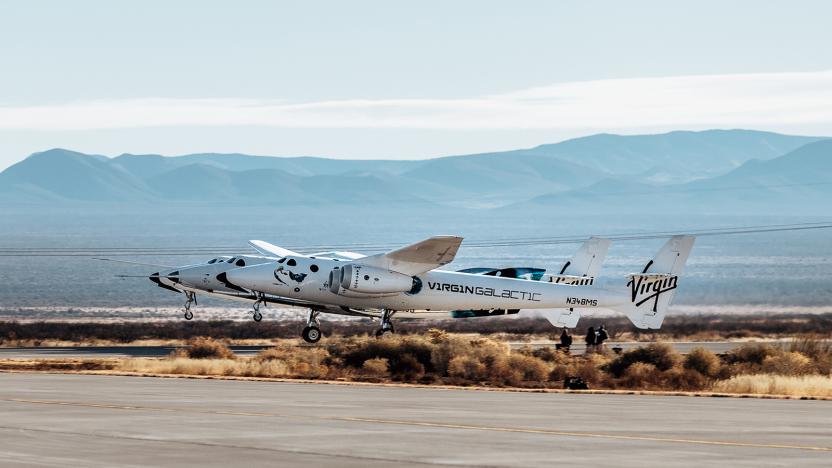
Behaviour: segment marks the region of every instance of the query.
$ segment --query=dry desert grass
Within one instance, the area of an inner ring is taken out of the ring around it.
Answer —
[[[594,389],[663,391],[722,391],[734,393],[728,386],[775,375],[776,382],[793,382],[787,378],[828,378],[828,367],[832,354],[824,342],[812,338],[796,341],[790,350],[768,345],[748,344],[722,357],[700,347],[683,357],[665,343],[654,343],[617,355],[604,353],[573,356],[548,348],[523,348],[512,353],[506,343],[482,337],[453,335],[439,330],[432,330],[424,335],[395,336],[383,339],[364,337],[332,339],[324,346],[299,346],[297,342],[284,342],[251,358],[237,358],[220,342],[206,338],[193,339],[189,351],[182,350],[167,359],[127,359],[116,365],[117,370],[145,373],[317,379],[380,382],[397,382],[465,386],[540,388],[561,388],[567,377],[580,377]],[[783,393],[778,386],[756,385],[755,392],[827,396],[822,386],[803,386],[804,394],[798,387]]]
[[[67,371],[94,370],[151,374],[283,378],[482,387],[548,389],[563,388],[565,379],[579,377],[595,390],[750,393],[804,396],[832,397],[830,370],[832,366],[832,347],[825,338],[809,337],[795,341],[788,349],[771,345],[750,343],[720,357],[701,347],[683,357],[665,343],[652,343],[620,354],[602,353],[574,356],[549,348],[511,350],[507,343],[475,335],[457,335],[434,329],[424,334],[400,335],[378,339],[371,337],[329,338],[325,344],[316,346],[301,345],[299,340],[283,340],[254,357],[236,357],[223,341],[202,337],[190,339],[188,348],[180,349],[163,359],[142,358],[115,360],[99,367],[86,363],[63,364],[58,361],[0,364],[0,370],[48,370]]]
[[[727,380],[719,381],[712,387],[715,392],[749,394],[832,397],[832,377],[818,375],[788,376],[769,374],[754,374],[752,375],[740,375],[732,377]]]

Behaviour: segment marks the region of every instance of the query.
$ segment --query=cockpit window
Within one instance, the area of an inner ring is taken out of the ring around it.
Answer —
[[[282,263],[281,264],[285,262],[286,260],[286,258],[280,258],[282,259],[278,260],[278,263]]]
[[[289,259],[287,262],[287,265],[290,266],[296,266],[297,262],[293,259]]]
[[[236,263],[236,266],[241,266],[239,267],[245,266],[246,263],[245,262],[243,259],[238,259]]]
[[[211,260],[207,263],[209,264],[213,264],[216,263],[217,259],[216,258]]]
[[[236,259],[236,257],[233,257],[229,259],[228,258],[227,263],[230,263],[228,264],[233,263]]]

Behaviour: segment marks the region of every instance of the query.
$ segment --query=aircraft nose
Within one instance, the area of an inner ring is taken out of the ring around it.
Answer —
[[[180,269],[178,273],[178,281],[177,281],[189,286],[196,287],[202,284],[203,279],[206,275],[204,269],[199,267],[190,268]]]
[[[152,274],[148,277],[150,281],[160,287],[171,290],[177,292],[181,292],[174,287],[179,281],[179,271],[171,271],[162,273],[158,272]]]

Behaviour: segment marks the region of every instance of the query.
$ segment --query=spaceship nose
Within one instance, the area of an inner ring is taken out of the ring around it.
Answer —
[[[194,267],[190,268],[181,269],[178,273],[178,278],[176,281],[192,287],[200,285],[206,273],[205,269],[201,267]]]
[[[159,272],[154,273],[149,276],[149,280],[158,286],[176,292],[181,292],[181,291],[172,286],[180,282],[178,277],[179,271],[173,271],[162,274]]]

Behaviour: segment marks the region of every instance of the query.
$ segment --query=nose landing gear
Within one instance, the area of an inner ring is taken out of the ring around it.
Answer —
[[[192,320],[194,316],[193,312],[190,310],[192,304],[197,304],[196,296],[194,292],[189,291],[185,291],[186,296],[188,301],[184,304],[184,318],[187,320]]]
[[[384,308],[382,311],[381,322],[381,327],[375,332],[375,336],[379,338],[395,333],[392,321],[392,317],[396,312]]]
[[[319,341],[322,336],[319,323],[317,319],[319,312],[312,309],[310,309],[307,316],[307,323],[301,334],[302,338],[308,343],[315,343]]]
[[[261,305],[266,303],[265,296],[263,293],[257,293],[257,299],[253,305],[253,318],[255,322],[260,322],[263,317],[259,310]]]

